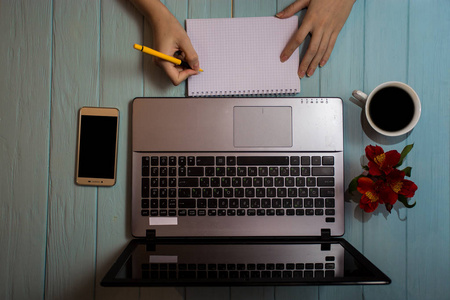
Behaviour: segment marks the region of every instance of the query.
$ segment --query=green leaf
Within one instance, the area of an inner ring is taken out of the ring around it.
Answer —
[[[358,179],[364,176],[362,175],[360,175],[356,177],[350,182],[348,189],[348,192],[351,193],[355,192],[357,189],[358,183]]]
[[[395,167],[397,167],[401,165],[402,165],[403,161],[407,155],[412,149],[414,145],[415,144],[411,144],[406,146],[405,146],[401,153],[401,155],[400,159],[398,163]]]
[[[411,172],[412,168],[411,167],[407,167],[402,170],[402,171],[406,173],[404,174],[408,177],[411,177]]]
[[[402,195],[398,195],[398,200],[407,208],[413,208],[416,204],[416,202],[415,202],[412,204],[408,204],[408,198],[405,197],[407,196]]]

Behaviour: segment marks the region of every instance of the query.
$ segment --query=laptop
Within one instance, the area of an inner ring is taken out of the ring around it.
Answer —
[[[277,285],[328,284],[388,284],[391,280],[341,237],[344,232],[343,117],[341,98],[135,98],[132,105],[132,232],[134,238],[102,281],[104,286]]]

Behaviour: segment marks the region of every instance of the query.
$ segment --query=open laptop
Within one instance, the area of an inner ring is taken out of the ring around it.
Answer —
[[[389,283],[390,279],[343,239],[337,237],[344,235],[343,126],[342,100],[337,98],[137,98],[133,100],[132,125],[132,233],[137,239],[133,240],[102,281],[105,286],[138,285],[219,285]]]

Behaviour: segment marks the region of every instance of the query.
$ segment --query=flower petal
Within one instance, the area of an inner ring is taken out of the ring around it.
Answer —
[[[410,198],[414,196],[415,192],[418,188],[416,184],[413,182],[409,180],[403,180],[402,188],[401,189],[398,193],[407,197]]]
[[[384,153],[384,149],[379,146],[375,146],[369,145],[365,148],[365,152],[367,157],[370,161],[374,161],[374,158],[379,155]]]
[[[358,179],[358,183],[357,190],[362,194],[364,194],[369,191],[374,191],[374,181],[371,179],[366,177],[362,177]]]
[[[374,162],[370,161],[368,164],[369,170],[369,174],[373,176],[378,176],[383,175],[383,173],[380,169],[379,165]]]
[[[389,204],[394,205],[398,198],[398,194],[393,191],[390,187],[386,185],[379,193],[380,200],[382,200],[385,204]]]
[[[364,195],[361,199],[360,204],[359,203],[360,208],[364,210],[367,213],[373,212],[378,206],[378,202],[366,201],[363,200],[363,197],[365,197]]]
[[[384,174],[389,174],[392,170],[398,163],[400,159],[401,155],[398,151],[394,150],[392,150],[385,153],[385,157],[381,166],[380,169],[384,171],[386,173]]]

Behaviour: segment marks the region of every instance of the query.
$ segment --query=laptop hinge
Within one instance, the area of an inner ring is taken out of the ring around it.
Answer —
[[[146,229],[146,238],[145,236],[146,244],[146,250],[149,251],[155,251],[156,245],[156,230],[152,229],[148,229],[147,231]]]
[[[331,230],[328,228],[324,229],[321,229],[321,239],[324,240],[329,240],[331,237]]]

